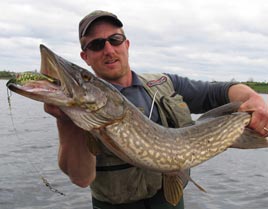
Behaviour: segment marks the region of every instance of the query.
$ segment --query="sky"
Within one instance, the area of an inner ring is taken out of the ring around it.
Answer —
[[[112,12],[123,22],[126,35],[130,42],[130,63],[131,69],[139,73],[146,72],[162,72],[173,73],[196,80],[215,81],[251,81],[268,82],[268,5],[267,0],[171,0],[164,1],[154,0],[40,0],[12,0],[6,1],[0,0],[0,70],[20,72],[40,69],[40,60],[39,45],[43,44],[61,56],[72,62],[90,70],[88,66],[80,59],[80,47],[78,37],[78,23],[85,15],[94,10],[104,10]]]

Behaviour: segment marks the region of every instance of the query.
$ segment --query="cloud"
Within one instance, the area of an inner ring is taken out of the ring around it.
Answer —
[[[40,57],[38,48],[39,44],[43,43],[62,56],[73,62],[87,68],[79,56],[80,49],[77,28],[79,20],[89,12],[98,9],[106,10],[116,13],[123,22],[126,33],[131,42],[130,59],[132,69],[138,72],[166,72],[175,73],[195,79],[208,80],[245,80],[252,79],[260,81],[267,81],[268,25],[268,7],[264,0],[239,0],[235,1],[229,0],[183,1],[171,0],[167,2],[161,2],[154,0],[141,1],[121,0],[114,1],[106,0],[80,0],[72,1],[68,0],[40,1],[26,0],[22,1],[15,0],[0,3],[0,57],[0,70],[22,71],[38,69],[40,64]]]

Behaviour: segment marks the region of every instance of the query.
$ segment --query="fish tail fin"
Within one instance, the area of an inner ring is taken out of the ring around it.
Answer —
[[[268,147],[268,137],[265,137],[267,138],[261,136],[257,133],[254,131],[248,128],[246,128],[243,133],[231,146],[231,148],[248,149],[266,148]]]

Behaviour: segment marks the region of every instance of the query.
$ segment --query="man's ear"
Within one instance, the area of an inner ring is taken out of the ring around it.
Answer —
[[[80,54],[80,56],[87,64],[88,65],[90,66],[90,61],[88,60],[88,56],[86,52],[85,51],[81,51]]]
[[[129,49],[130,45],[130,41],[127,39],[126,41],[127,49]]]

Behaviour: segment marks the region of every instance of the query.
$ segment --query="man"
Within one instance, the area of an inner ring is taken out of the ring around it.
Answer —
[[[83,130],[78,127],[65,115],[56,107],[45,104],[45,111],[53,115],[57,118],[57,123],[60,143],[59,148],[59,166],[70,178],[72,182],[82,187],[91,186],[93,201],[93,208],[110,209],[116,208],[132,209],[130,208],[141,209],[151,209],[184,208],[183,197],[177,206],[173,206],[166,201],[163,195],[161,174],[132,166],[125,163],[112,154],[106,148],[101,145],[102,152],[99,155],[95,156],[90,152],[88,135]],[[131,70],[128,60],[128,52],[130,44],[124,33],[122,22],[114,14],[104,11],[94,11],[82,19],[79,25],[79,37],[82,50],[80,56],[93,70],[97,76],[111,83],[148,117],[152,104],[152,95],[148,86],[146,86],[146,78],[141,77]],[[240,111],[247,111],[252,112],[252,119],[249,126],[263,136],[267,136],[268,120],[268,114],[265,103],[261,96],[247,86],[241,84],[227,83],[222,83],[212,84],[208,82],[193,81],[176,75],[165,74],[156,79],[148,79],[153,86],[156,81],[161,94],[161,88],[171,88],[178,94],[182,96],[177,102],[185,103],[189,106],[183,112],[183,117],[175,111],[174,115],[178,115],[184,126],[190,124],[189,113],[202,113],[213,108],[230,102],[241,101]],[[166,108],[160,105],[153,108],[151,119],[156,122],[163,125],[163,119],[160,115],[161,110]],[[176,127],[181,126],[180,124],[174,124],[174,120],[166,117],[168,125]],[[172,85],[167,86],[167,80],[171,81]]]

